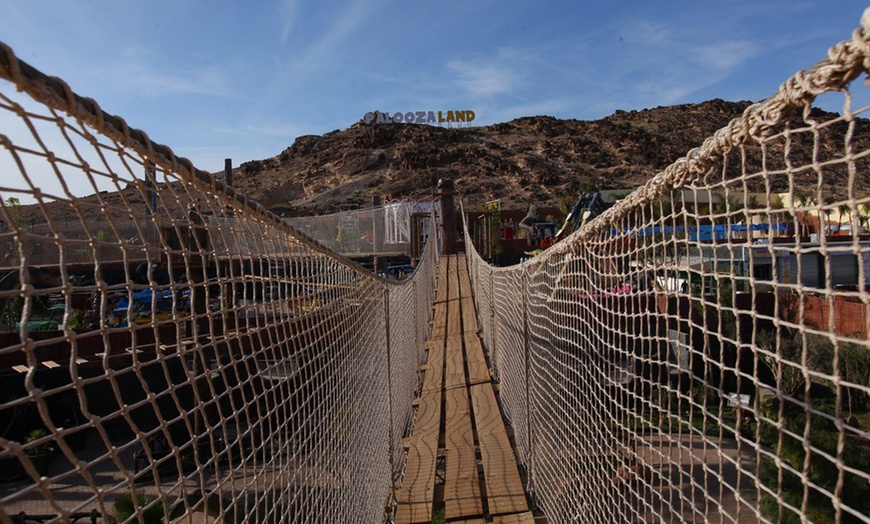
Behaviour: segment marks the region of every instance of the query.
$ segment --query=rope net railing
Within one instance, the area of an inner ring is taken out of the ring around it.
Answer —
[[[192,521],[253,522],[382,522],[402,466],[401,440],[411,420],[411,404],[431,314],[437,250],[427,245],[413,274],[401,283],[377,277],[292,228],[276,216],[225,187],[117,117],[104,113],[95,102],[77,96],[59,79],[47,77],[17,59],[8,47],[0,45],[0,400],[0,521],[101,519],[142,522]]]
[[[827,60],[785,82],[776,96],[758,104],[626,198],[559,243],[519,266],[492,268],[475,251],[469,255],[475,297],[483,333],[498,378],[502,405],[514,428],[518,459],[527,474],[531,497],[551,522],[713,521],[724,522],[870,522],[870,236],[866,233],[870,211],[870,107],[855,103],[869,98],[862,78],[870,67],[870,10],[852,39],[831,49]],[[838,107],[837,114],[812,107],[815,101]]]
[[[326,215],[284,218],[290,226],[312,238],[332,251],[347,256],[399,255],[413,253],[416,239],[418,244],[425,244],[428,239],[429,219],[433,211],[438,215],[439,202],[394,201],[375,207],[360,209],[349,209]]]

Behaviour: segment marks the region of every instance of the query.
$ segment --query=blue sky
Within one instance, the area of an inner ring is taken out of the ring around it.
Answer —
[[[474,109],[477,124],[484,125],[530,115],[551,115],[561,118],[598,119],[616,111],[717,99],[758,101],[771,95],[788,76],[819,61],[831,45],[849,38],[867,4],[846,0],[613,1],[609,2],[480,0],[250,1],[0,0],[0,40],[11,46],[19,57],[47,74],[63,77],[78,94],[96,99],[104,107],[209,172],[221,170],[226,156],[238,163],[277,155],[299,136],[345,129],[371,110],[396,111]]]

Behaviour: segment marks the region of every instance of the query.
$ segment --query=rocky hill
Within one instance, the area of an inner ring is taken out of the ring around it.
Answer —
[[[739,115],[751,102],[716,101],[617,113],[596,121],[562,120],[547,116],[526,117],[488,126],[451,129],[421,124],[382,124],[358,122],[348,129],[319,136],[302,136],[276,157],[242,162],[234,171],[234,187],[284,216],[301,216],[336,212],[341,205],[369,206],[373,196],[404,198],[427,198],[440,178],[450,177],[468,209],[481,209],[484,202],[500,198],[503,209],[525,210],[530,204],[555,208],[592,189],[631,189],[640,185]],[[727,177],[738,175],[741,162],[750,173],[760,171],[763,163],[768,172],[781,173],[771,180],[771,192],[787,192],[791,175],[797,191],[816,195],[821,171],[823,199],[829,202],[846,196],[850,166],[842,160],[848,123],[836,119],[838,115],[815,109],[806,117],[819,123],[817,132],[780,133],[763,154],[758,145],[747,146],[745,159],[737,152],[728,163]],[[103,193],[76,199],[83,220],[105,220],[104,209],[122,205],[145,206],[142,193],[131,185],[117,193]],[[46,214],[76,222],[78,217],[69,206],[57,201],[42,208],[22,205],[21,219],[32,224],[43,222]],[[864,196],[870,187],[870,156],[854,155],[855,189]],[[852,152],[870,151],[870,120],[854,119]],[[764,178],[751,176],[745,184],[749,191],[764,191]],[[792,128],[808,129],[805,121],[795,121]],[[182,206],[169,212],[179,216],[184,213]],[[786,164],[784,151],[788,144],[790,165]],[[721,181],[722,171],[709,175]],[[816,154],[816,169],[810,167]],[[224,173],[214,173],[222,181]]]
[[[555,206],[559,200],[570,200],[590,188],[607,189],[633,188],[640,185],[744,111],[750,102],[727,102],[718,99],[702,103],[617,113],[597,121],[561,120],[546,116],[524,117],[509,122],[482,127],[451,129],[418,124],[366,124],[361,121],[348,129],[319,136],[302,136],[276,157],[242,163],[234,172],[236,188],[253,196],[268,207],[286,215],[295,216],[333,212],[341,204],[369,205],[372,196],[421,197],[430,194],[439,177],[451,177],[467,206],[476,207],[489,200],[501,199],[503,208],[522,209],[530,203]],[[838,123],[832,136],[829,129],[821,131],[820,157],[835,158],[841,157],[845,123]],[[791,161],[799,166],[812,160],[812,133],[793,135]],[[826,169],[824,181],[830,192],[844,191],[847,174],[844,166]],[[766,164],[768,170],[784,166],[784,139],[767,151]],[[796,179],[799,189],[815,192],[818,176],[813,172],[801,172]],[[866,120],[859,120],[855,134],[857,143],[870,145],[870,128]],[[750,147],[747,165],[752,169],[761,169],[760,149]],[[838,116],[815,109],[810,117],[824,122]],[[773,191],[787,191],[787,175],[774,182]],[[762,181],[756,177],[749,190],[763,191]]]

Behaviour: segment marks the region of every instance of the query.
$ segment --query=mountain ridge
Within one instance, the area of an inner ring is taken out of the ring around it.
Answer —
[[[751,101],[732,102],[716,99],[704,102],[630,111],[617,110],[613,115],[596,120],[557,119],[550,116],[530,116],[488,126],[449,128],[422,124],[358,122],[346,130],[299,137],[280,154],[270,158],[241,163],[234,171],[234,187],[282,215],[295,216],[329,213],[346,204],[369,205],[373,196],[389,196],[399,198],[424,198],[431,194],[439,178],[451,178],[467,207],[475,208],[490,200],[500,199],[503,207],[521,209],[531,204],[555,206],[560,200],[570,200],[591,189],[630,189],[638,187],[745,111]],[[830,172],[824,189],[833,193],[843,186],[842,175]],[[870,130],[866,120],[858,119],[853,140],[866,141]],[[814,190],[819,181],[809,176],[795,180],[800,190]],[[839,116],[813,108],[809,117],[826,121]],[[822,153],[833,158],[843,154],[825,140]],[[749,151],[747,166],[761,168],[761,159]],[[803,162],[811,162],[805,151],[790,152]],[[776,182],[772,190],[786,191],[789,184]],[[763,190],[762,186],[747,189]],[[770,158],[765,158],[769,170]]]

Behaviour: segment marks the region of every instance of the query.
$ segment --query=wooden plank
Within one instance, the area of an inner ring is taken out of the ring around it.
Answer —
[[[430,337],[432,339],[442,339],[446,333],[447,325],[447,302],[436,303],[434,307],[433,328]]]
[[[404,524],[431,522],[440,429],[443,390],[442,389],[445,345],[443,336],[439,339],[426,341],[427,355],[426,369],[420,398],[415,400],[418,404],[412,435],[404,441],[407,453],[403,484],[397,495],[396,522]]]
[[[422,391],[440,391],[442,388],[444,372],[444,341],[427,341],[426,345],[428,349],[427,364],[428,368],[425,373],[423,381]]]
[[[448,520],[483,515],[483,505],[481,497],[468,394],[467,388],[461,387],[445,391],[446,418],[445,431],[445,479],[444,488],[445,518]]]
[[[494,515],[527,512],[529,510],[514,456],[491,384],[471,385],[471,397],[478,434],[481,457],[483,464],[485,483],[490,514]]]
[[[470,297],[461,298],[461,308],[462,314],[463,332],[476,334],[479,330],[479,325],[477,321],[476,311],[474,305],[473,299]]]
[[[448,277],[449,259],[446,256],[439,261],[435,300],[437,302],[447,300],[448,282],[449,278]]]
[[[459,267],[456,272],[459,281],[460,295],[463,298],[471,296],[471,289],[470,275],[469,275],[464,257],[458,262]]]
[[[491,378],[488,367],[484,358],[483,347],[480,339],[477,335],[473,335],[466,333],[464,337],[466,361],[468,370],[468,384],[471,385],[490,382]]]
[[[465,363],[463,349],[463,339],[462,335],[448,336],[446,344],[445,363],[444,388],[449,389],[467,386],[465,371]]]
[[[446,332],[448,336],[455,335],[460,335],[462,332],[462,324],[461,303],[457,299],[452,301],[448,301],[447,306],[447,323]]]
[[[457,264],[455,256],[451,258],[451,267],[449,271],[448,286],[448,301],[457,300],[460,298],[459,281],[457,277],[456,264]]]
[[[432,505],[434,501],[435,478],[437,459],[441,412],[441,399],[442,391],[437,391],[424,391],[420,398],[420,402],[415,419],[413,435],[404,442],[408,450],[402,486],[397,494],[396,522],[406,524],[432,522]]]
[[[493,516],[493,524],[534,524],[534,515],[530,512],[523,512],[521,513]]]

